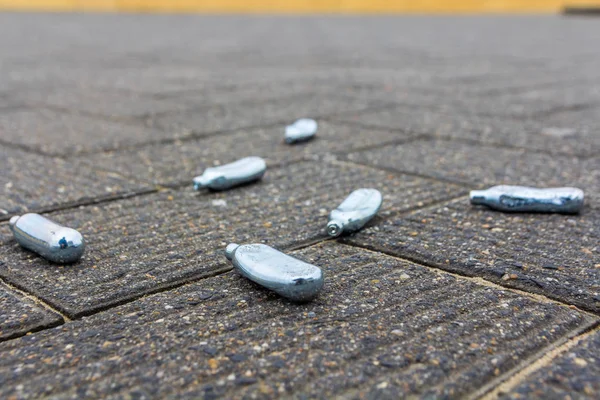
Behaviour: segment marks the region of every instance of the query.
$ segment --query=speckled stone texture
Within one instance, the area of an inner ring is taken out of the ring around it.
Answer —
[[[424,93],[416,91],[398,89],[385,92],[375,91],[365,91],[364,97],[372,97],[382,100],[384,99],[413,108],[415,113],[419,113],[422,108],[443,113],[460,115],[464,117],[473,116],[489,116],[509,118],[543,117],[558,110],[583,108],[593,104],[600,104],[600,81],[583,84],[534,89],[516,93],[501,93],[476,95],[468,94],[462,94],[458,91],[450,91],[442,97],[439,93]]]
[[[391,129],[407,133],[428,135],[437,137],[475,141],[491,145],[524,148],[559,155],[592,156],[600,152],[600,137],[597,133],[600,128],[600,107],[587,107],[580,110],[569,110],[555,113],[535,119],[523,119],[477,116],[466,116],[461,113],[442,113],[438,111],[415,109],[404,106],[363,113],[353,113],[333,117],[333,119],[349,121],[366,128]]]
[[[523,382],[508,393],[502,393],[501,399],[597,399],[600,395],[600,349],[600,332],[597,330],[588,337],[582,340],[574,347],[568,350],[564,354],[526,378]]]
[[[579,312],[553,303],[540,303],[531,298],[379,254],[330,242],[294,252],[295,256],[320,266],[328,279],[322,292],[314,302],[302,306],[290,303],[232,272],[188,285],[170,292],[149,296],[136,302],[60,327],[0,345],[0,396],[5,397],[36,398],[44,396],[59,398],[108,396],[125,397],[176,397],[273,398],[294,394],[314,398],[351,397],[388,398],[412,395],[422,397],[463,397],[564,335],[586,326],[593,320]]]
[[[262,16],[0,13],[0,286],[0,398],[284,398],[310,399],[478,398],[505,388],[521,398],[596,398],[594,355],[600,311],[600,82],[599,23],[590,19],[549,16]],[[325,270],[325,289],[315,302],[296,306],[238,276],[222,253],[228,242],[269,244],[320,266]],[[503,183],[542,186],[578,186],[585,190],[586,206],[580,215],[504,214],[468,204],[467,191]],[[8,228],[11,214],[34,210],[84,233],[88,248],[81,262],[69,266],[53,265],[17,245]],[[358,187],[375,187],[385,195],[382,209],[362,232],[333,241],[324,232],[328,213]],[[264,181],[222,193],[192,190],[191,179],[207,168],[251,155],[265,156],[269,166]],[[293,146],[283,144],[283,127],[299,118],[317,118],[320,128],[315,141]]]
[[[216,273],[230,267],[222,252],[228,243],[258,242],[284,248],[307,240],[324,239],[328,213],[344,200],[347,195],[358,187],[376,187],[382,192],[385,200],[377,220],[408,210],[465,193],[464,187],[347,164],[312,161],[269,170],[261,182],[223,192],[194,191],[191,184],[176,191],[166,191],[48,215],[58,222],[80,231],[86,240],[86,252],[79,263],[67,266],[53,265],[15,243],[7,226],[1,227],[0,275],[14,284],[34,293],[72,316],[85,314],[170,285]]]
[[[580,215],[538,214],[514,214],[497,212],[483,207],[469,205],[469,199],[465,197],[428,210],[418,211],[408,216],[388,219],[375,229],[367,229],[350,238],[350,242],[411,259],[416,259],[439,268],[471,276],[480,276],[501,284],[541,294],[595,312],[600,311],[600,248],[597,241],[600,236],[600,213],[598,209],[587,209]]]
[[[0,137],[3,141],[27,147],[36,151],[51,155],[67,156],[80,152],[89,152],[126,146],[163,138],[168,134],[146,127],[140,122],[123,123],[105,118],[97,118],[55,110],[34,107],[32,108],[15,108],[0,112]]]
[[[48,107],[61,110],[73,111],[95,116],[127,120],[143,119],[162,114],[190,111],[201,113],[200,107],[208,108],[220,104],[225,105],[246,102],[252,103],[270,101],[295,95],[313,95],[318,92],[323,96],[346,93],[349,88],[339,84],[331,85],[326,82],[294,81],[276,79],[275,81],[259,82],[239,82],[235,84],[218,81],[212,83],[194,84],[174,88],[169,86],[168,81],[160,88],[148,93],[149,87],[134,91],[118,87],[102,89],[69,85],[51,88],[42,91],[30,89],[14,94],[20,103],[33,107]],[[189,79],[183,75],[180,80],[184,82]]]
[[[52,327],[57,325],[63,322],[63,318],[59,315],[54,313],[39,306],[33,302],[16,293],[6,286],[0,283],[0,341],[6,340],[20,336],[26,333]]]
[[[517,184],[546,187],[559,186],[580,186],[584,190],[591,188],[581,176],[586,173],[583,169],[583,160],[572,156],[555,156],[541,153],[529,152],[522,149],[508,148],[501,148],[497,146],[457,142],[439,139],[429,140],[425,139],[405,144],[353,153],[348,156],[349,160],[393,170],[412,173],[469,184],[474,188],[502,184]]]
[[[318,131],[314,139],[307,142],[290,145],[284,142],[285,125],[281,124],[268,128],[246,129],[195,140],[188,140],[165,144],[159,144],[143,147],[137,147],[128,151],[99,153],[95,155],[79,157],[78,160],[109,170],[118,171],[135,179],[168,185],[174,182],[189,181],[195,176],[200,175],[205,168],[219,164],[228,163],[247,156],[262,156],[269,166],[288,163],[303,159],[313,159],[318,155],[330,153],[342,153],[352,150],[383,145],[408,139],[411,135],[381,130],[372,130],[347,124],[318,121]]]
[[[274,100],[264,101],[251,101],[206,107],[182,112],[171,113],[147,119],[149,126],[168,132],[175,136],[203,135],[217,132],[237,129],[275,125],[279,125],[292,122],[299,118],[317,118],[348,111],[360,111],[383,106],[386,102],[336,94],[296,94]]]
[[[134,192],[148,187],[114,172],[98,169],[77,161],[67,161],[63,159],[45,156],[12,148],[0,146],[0,162],[2,169],[0,176],[0,219],[8,219],[11,214],[49,209],[71,203],[82,202]]]

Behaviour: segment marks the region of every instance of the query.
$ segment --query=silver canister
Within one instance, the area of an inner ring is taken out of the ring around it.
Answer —
[[[62,264],[73,263],[80,259],[83,254],[85,247],[85,243],[82,235],[76,230],[62,226],[38,214],[30,213],[21,216],[13,216],[10,220],[10,228],[17,242],[22,246],[38,254],[51,262]]]
[[[290,125],[286,126],[285,131],[285,143],[291,144],[306,141],[312,139],[315,135],[317,131],[318,125],[316,121],[312,119],[304,118],[298,120]]]
[[[335,238],[343,233],[347,233],[359,230],[370,220],[376,215],[380,208],[383,200],[381,193],[375,189],[367,189],[363,188],[354,191],[334,210],[330,213],[327,228],[327,234]]]
[[[216,167],[207,168],[201,176],[197,176],[193,180],[195,191],[205,187],[214,190],[225,190],[229,188],[261,179],[266,171],[266,164],[265,160],[259,157],[247,157],[234,162]]]
[[[470,202],[474,205],[484,205],[497,210],[508,212],[536,212],[559,213],[576,213],[580,212],[584,204],[584,193],[581,189],[570,187],[548,188],[536,188],[521,186],[502,185],[492,187],[486,190],[475,190],[470,192]]]
[[[294,258],[263,244],[252,244],[240,245],[233,243],[226,247],[225,255],[233,264],[235,268],[241,275],[266,288],[271,290],[288,299],[299,302],[305,302],[314,299],[322,288],[324,281],[321,269],[315,266]]]

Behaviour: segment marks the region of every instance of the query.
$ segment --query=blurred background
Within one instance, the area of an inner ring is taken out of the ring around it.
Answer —
[[[250,1],[246,0],[0,0],[0,9],[9,10],[64,11],[145,12],[187,12],[210,13],[407,13],[552,13],[567,10],[597,9],[600,5],[600,0],[254,0]]]

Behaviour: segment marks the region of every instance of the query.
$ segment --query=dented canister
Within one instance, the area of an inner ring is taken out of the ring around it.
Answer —
[[[285,139],[286,143],[291,144],[310,140],[314,137],[317,131],[318,125],[315,120],[306,118],[302,118],[290,125],[286,126],[285,133]]]
[[[490,188],[486,190],[475,190],[470,192],[470,203],[476,205],[484,205],[497,210],[508,212],[537,212],[560,213],[576,213],[580,212],[584,204],[584,193],[581,189],[570,187],[548,188],[537,188],[521,186],[499,185]]]
[[[376,215],[380,208],[383,200],[381,193],[375,189],[367,189],[363,188],[354,191],[334,210],[330,213],[327,228],[328,235],[336,237],[343,233],[347,233],[359,230],[370,220]]]
[[[323,274],[320,268],[297,259],[263,244],[252,244],[240,245],[233,243],[227,246],[225,253],[226,257],[231,260],[236,270],[245,277],[268,289],[272,290],[282,296],[294,301],[302,302],[311,300],[317,296],[324,283]]]
[[[195,191],[205,187],[214,190],[225,190],[229,188],[261,179],[266,171],[266,164],[265,160],[259,157],[246,157],[234,162],[216,167],[207,168],[201,176],[197,176],[193,180]]]

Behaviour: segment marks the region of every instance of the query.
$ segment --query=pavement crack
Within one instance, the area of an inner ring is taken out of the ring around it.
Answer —
[[[385,255],[394,258],[410,262],[435,271],[446,273],[459,279],[468,280],[480,285],[483,285],[504,291],[509,291],[534,300],[538,302],[554,304],[576,310],[590,318],[597,320],[598,316],[593,312],[581,309],[573,305],[565,303],[547,296],[543,294],[530,292],[516,288],[502,285],[480,276],[474,275],[470,275],[461,271],[447,269],[443,267],[426,261],[419,258],[404,254],[402,256],[395,253],[375,246],[360,244],[350,238],[343,238],[337,241],[342,244],[362,249],[367,251]]]
[[[531,148],[520,146],[516,146],[505,143],[499,142],[466,138],[458,137],[454,137],[446,135],[442,135],[433,137],[432,140],[439,141],[458,143],[475,146],[493,149],[501,149],[524,152],[528,153],[546,155],[554,157],[556,156],[569,157],[575,157],[583,159],[590,156],[585,154],[573,154],[571,153],[558,151],[552,152],[540,149]],[[471,132],[477,132],[474,128]]]
[[[178,142],[184,142],[204,139],[227,134],[234,134],[243,131],[259,129],[267,129],[287,125],[291,121],[281,119],[269,123],[253,124],[245,126],[228,129],[219,129],[211,131],[200,131],[192,129],[188,135],[183,136],[169,137],[137,143],[129,145],[114,147],[107,147],[91,150],[81,151],[74,154],[77,157],[92,154],[114,152],[140,151],[138,149],[159,145],[167,145]],[[139,126],[140,122],[145,120],[179,112],[182,113],[188,113],[197,110],[201,110],[209,106],[204,106],[181,110],[172,110],[150,114],[133,118],[121,119],[110,119],[108,120]],[[396,104],[382,103],[374,106],[362,108],[350,112],[355,114],[360,113],[374,112],[396,107]],[[316,119],[328,120],[328,118],[348,113],[350,111],[344,111],[338,113],[315,114],[310,117]],[[280,99],[270,99],[264,103],[276,101],[293,100],[297,98],[301,98],[313,97],[313,94],[298,94]],[[336,94],[334,98],[341,99],[349,99],[349,96]],[[90,115],[84,115],[95,118],[108,118],[105,116],[92,114]],[[217,104],[210,107],[220,106],[219,107],[229,106],[231,104]],[[236,105],[250,103],[250,100],[233,104]],[[64,112],[67,110],[60,110]],[[145,126],[149,125],[144,123]]]
[[[382,166],[377,165],[373,165],[351,159],[346,156],[343,160],[336,160],[332,162],[352,164],[356,166],[361,166],[366,168],[377,169],[389,172],[395,174],[400,174],[417,177],[423,179],[430,181],[443,182],[464,187],[473,187],[474,185],[470,182],[439,176],[432,176],[416,172],[408,171]]]
[[[39,156],[48,157],[63,158],[62,156],[48,152],[43,151],[27,145],[23,144],[10,142],[0,138],[0,145],[32,154]]]
[[[521,364],[490,382],[469,396],[470,399],[493,400],[497,399],[503,394],[508,393],[537,371],[551,364],[554,360],[563,355],[568,351],[590,336],[600,332],[600,320],[596,319],[589,321],[585,324],[572,332],[558,341],[553,343],[522,362]]]
[[[147,296],[170,291],[195,282],[224,274],[231,271],[234,268],[228,264],[219,268],[174,281],[155,286],[151,289],[137,293],[128,297],[121,298],[115,301],[110,301],[103,304],[99,304],[82,312],[74,313],[67,313],[74,319],[78,319],[89,316],[126,304],[131,303],[139,299]]]
[[[120,193],[88,199],[83,199],[40,208],[26,211],[31,213],[46,214],[54,212],[68,210],[84,206],[95,205],[126,199],[133,197],[151,194],[158,192],[161,189],[156,187],[154,188],[147,188],[135,191],[122,192]],[[19,213],[12,213],[8,214],[0,215],[0,222],[8,220],[13,216]]]
[[[22,297],[27,299],[39,307],[49,311],[56,316],[61,317],[57,321],[37,326],[25,332],[18,332],[5,338],[0,340],[0,343],[19,338],[28,334],[56,327],[71,321],[69,317],[58,309],[40,298],[31,293],[8,282],[0,276],[0,283],[13,292],[17,293]]]

